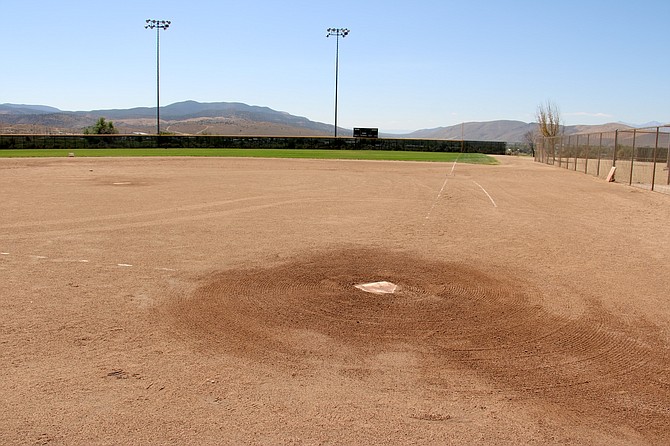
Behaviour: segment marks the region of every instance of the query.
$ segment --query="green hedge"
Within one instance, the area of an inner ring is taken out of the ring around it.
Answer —
[[[123,135],[0,135],[0,149],[84,149],[107,148],[243,148],[290,149],[373,150],[439,152],[454,152],[496,154],[505,154],[506,146],[505,142],[404,139],[381,138],[377,139],[354,138],[310,137],[259,137],[245,136],[241,137],[221,136]]]

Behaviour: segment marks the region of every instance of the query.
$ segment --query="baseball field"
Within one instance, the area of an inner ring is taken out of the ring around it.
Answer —
[[[0,382],[0,445],[226,444],[309,445],[370,444],[470,444],[667,445],[670,441],[670,197],[519,158],[500,156],[497,165],[433,162],[241,158],[0,158]],[[355,286],[380,282],[389,286],[368,291]]]

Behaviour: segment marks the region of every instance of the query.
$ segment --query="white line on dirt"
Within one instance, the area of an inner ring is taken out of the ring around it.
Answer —
[[[84,259],[73,260],[61,259],[53,259],[52,262],[74,262],[86,264],[91,264],[90,260]],[[170,268],[164,267],[155,267],[154,270],[159,271],[174,272],[178,270]],[[30,255],[29,257],[37,260],[48,259],[48,256],[36,255]],[[122,268],[131,268],[135,265],[125,263],[119,263],[115,265]],[[0,256],[10,256],[10,252],[0,252]]]
[[[460,153],[459,155],[455,161],[454,161],[450,174],[450,176],[453,176],[454,171],[459,157],[460,157]]]
[[[51,262],[73,262],[89,264],[91,263],[90,260],[84,259],[80,259],[76,260],[72,259],[52,259]],[[174,269],[165,267],[155,267],[154,270],[159,271],[174,272],[178,270]],[[50,257],[39,255],[29,255],[28,257],[38,260],[48,259]],[[135,266],[133,264],[119,263],[115,265],[123,268],[130,268]],[[0,252],[0,256],[10,256],[10,252]]]
[[[493,206],[497,208],[497,205],[491,196],[480,184],[473,180],[472,180],[474,184],[476,184],[486,195],[489,199],[493,205]]]
[[[447,182],[449,176],[446,176],[443,184],[439,192],[425,218],[425,219],[429,219],[441,196],[446,186]]]
[[[446,176],[441,188],[430,209],[425,218],[426,220],[429,219],[433,211],[442,195],[443,192],[446,187],[449,176],[453,176],[455,168],[459,158],[460,158],[460,154],[454,162],[451,169],[450,173]]]
[[[439,199],[441,196],[447,184],[448,176],[446,176],[443,184],[438,194],[436,199]]]

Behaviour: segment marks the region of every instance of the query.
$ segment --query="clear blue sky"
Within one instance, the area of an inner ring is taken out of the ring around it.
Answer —
[[[532,122],[538,104],[550,99],[560,107],[565,124],[595,124],[618,121],[639,124],[651,121],[670,122],[670,0],[553,1],[494,0],[332,1],[310,0],[261,1],[147,0],[96,2],[86,1],[2,0],[0,7],[0,38],[3,58],[0,73],[0,103],[43,104],[66,110],[82,110],[155,106],[155,31],[143,29],[145,18],[172,20],[172,27],[161,34],[161,105],[192,99],[203,102],[237,102],[265,106],[322,122],[334,122],[335,39],[326,37],[327,27],[349,27],[351,34],[340,42],[339,124],[344,127],[367,126],[386,131],[407,131],[457,124],[461,122],[509,119]]]

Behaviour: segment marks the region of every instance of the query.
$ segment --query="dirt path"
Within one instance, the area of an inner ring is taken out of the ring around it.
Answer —
[[[6,408],[0,416],[0,444],[492,444],[667,444],[670,440],[670,311],[667,302],[670,285],[670,197],[615,184],[522,159],[502,157],[499,167],[427,163],[238,159],[0,159],[0,364],[0,395]],[[367,294],[353,285],[386,280],[399,286],[394,294]]]

